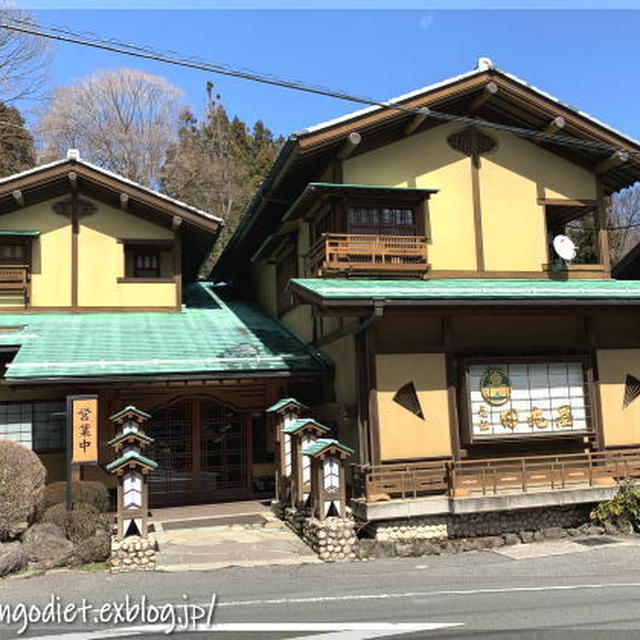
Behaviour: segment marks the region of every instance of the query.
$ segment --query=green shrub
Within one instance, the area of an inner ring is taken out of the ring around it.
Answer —
[[[78,481],[72,483],[72,498],[75,503],[89,504],[95,508],[102,513],[108,509],[110,500],[108,490],[102,483],[93,481]],[[66,482],[56,482],[46,486],[44,492],[43,508],[46,509],[54,505],[66,502]]]
[[[635,531],[640,529],[640,488],[636,487],[631,479],[626,478],[620,486],[617,493],[612,499],[599,503],[597,507],[590,513],[591,520],[601,523],[609,522],[615,525],[625,522],[630,522]]]
[[[81,503],[77,503],[72,511],[67,511],[65,503],[60,503],[52,506],[45,510],[42,518],[42,522],[52,522],[60,527],[68,539],[77,544],[81,541],[96,535],[97,531],[106,533],[105,521],[96,508],[91,505]]]
[[[23,533],[35,517],[39,506],[42,500],[46,471],[38,456],[31,450],[15,442],[0,439],[0,541],[11,539]]]

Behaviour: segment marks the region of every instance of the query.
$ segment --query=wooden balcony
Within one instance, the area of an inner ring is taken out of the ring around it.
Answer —
[[[21,265],[0,265],[0,293],[18,294],[23,296],[25,308],[28,304],[30,295],[30,270],[27,266]]]
[[[356,467],[356,476],[360,481],[367,502],[410,499],[439,495],[450,498],[501,496],[584,488],[614,486],[625,478],[640,478],[640,449],[613,449],[608,451],[572,454],[451,461],[438,461]]]
[[[399,273],[407,275],[417,275],[425,273],[429,268],[427,261],[427,242],[425,236],[409,236],[325,233],[305,256],[305,275],[311,277],[331,275]]]

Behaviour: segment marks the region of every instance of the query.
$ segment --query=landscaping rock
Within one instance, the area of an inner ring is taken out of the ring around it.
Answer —
[[[568,528],[567,531],[568,536],[571,537],[576,537],[580,535],[580,533],[579,529],[575,528]]]
[[[544,539],[544,535],[542,531],[534,531],[533,534],[533,541],[538,542],[543,541]]]
[[[520,544],[521,540],[517,534],[513,533],[508,533],[503,536],[505,544],[510,546]]]
[[[17,541],[0,545],[0,578],[20,570],[27,566],[28,558],[25,549],[21,542]]]
[[[544,538],[553,540],[554,539],[562,539],[568,537],[566,530],[559,527],[551,527],[549,528],[543,529],[542,533],[543,533]]]
[[[530,531],[521,531],[519,534],[520,540],[524,543],[530,543],[534,541],[534,532]]]
[[[35,517],[42,499],[46,474],[43,464],[34,452],[19,444],[8,440],[0,440],[0,468],[2,472],[0,476],[0,541],[10,540],[24,533]]]
[[[46,569],[63,566],[70,562],[74,547],[73,543],[66,538],[62,530],[56,524],[49,522],[34,524],[24,533],[22,541],[29,561],[36,563],[39,568]]]
[[[500,536],[490,536],[484,537],[479,539],[480,544],[482,544],[483,548],[487,548],[489,549],[501,547],[505,545],[504,537]]]
[[[618,523],[618,529],[621,535],[634,535],[634,528],[631,522],[625,520]]]
[[[617,527],[611,522],[605,522],[604,525],[604,530],[607,535],[617,535],[619,531]]]

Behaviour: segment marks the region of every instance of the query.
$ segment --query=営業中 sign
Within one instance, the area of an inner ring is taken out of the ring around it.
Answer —
[[[68,419],[70,423],[72,446],[72,464],[98,463],[98,398],[94,395],[84,395],[82,396],[69,396],[68,401]]]

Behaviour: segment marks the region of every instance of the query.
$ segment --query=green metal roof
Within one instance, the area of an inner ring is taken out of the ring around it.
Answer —
[[[329,362],[318,352],[313,350],[275,318],[267,314],[255,305],[237,302],[223,302],[213,291],[208,282],[190,286],[187,295],[188,307],[180,312],[47,313],[0,314],[0,337],[3,326],[23,325],[23,330],[10,334],[11,344],[19,345],[19,350],[7,370],[5,381],[17,384],[29,380],[62,382],[72,379],[98,379],[115,376],[134,379],[140,376],[170,377],[203,374],[208,376],[227,377],[235,375],[305,375],[323,373]]]
[[[32,237],[39,236],[41,232],[39,231],[22,231],[4,230],[0,232],[0,236],[23,236]]]
[[[147,419],[151,419],[151,415],[139,409],[133,405],[127,405],[126,407],[119,411],[111,415],[108,419],[111,421],[116,420],[130,412],[137,414],[142,417]]]
[[[112,446],[126,440],[131,436],[134,436],[138,438],[142,441],[149,443],[153,443],[153,439],[149,436],[135,428],[127,427],[122,432],[117,435],[106,443]]]
[[[315,279],[294,279],[289,282],[291,286],[305,298],[320,299],[324,302],[365,302],[377,299],[392,301],[429,301],[440,302],[484,300],[489,301],[563,301],[567,303],[585,302],[612,303],[629,302],[640,303],[640,281],[631,281],[588,279],[553,280],[541,279],[481,279],[385,280],[319,278]]]
[[[299,401],[294,398],[290,397],[280,400],[266,410],[267,413],[277,412],[287,406],[292,404],[302,409],[308,409],[308,407]]]
[[[295,420],[285,427],[281,429],[281,433],[291,434],[295,433],[299,430],[310,424],[311,424],[321,431],[328,433],[330,429],[324,425],[323,425],[312,418],[303,418]]]
[[[128,463],[132,460],[134,460],[145,466],[155,469],[158,467],[158,463],[146,457],[135,451],[128,451],[119,458],[108,464],[106,466],[107,471],[115,470]]]
[[[334,446],[348,453],[353,454],[354,450],[334,439],[326,438],[319,438],[301,451],[302,454],[311,456],[316,455],[330,447]]]

